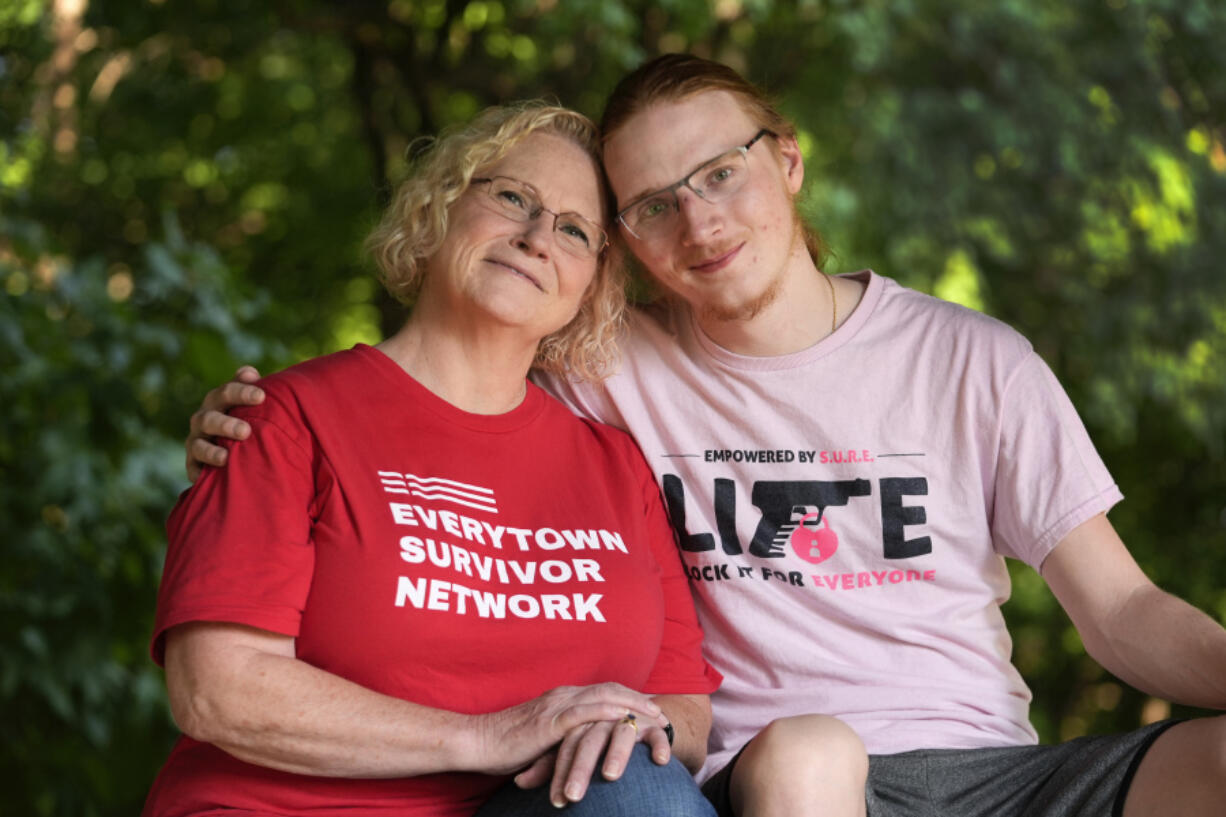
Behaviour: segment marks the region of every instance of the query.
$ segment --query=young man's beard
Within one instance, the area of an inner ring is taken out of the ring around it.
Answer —
[[[748,300],[733,304],[708,303],[703,305],[699,317],[700,321],[708,319],[719,322],[750,321],[773,304],[780,294],[785,273],[781,270],[769,283],[765,289]],[[789,240],[789,248],[795,249],[797,242],[804,244],[805,228],[798,211],[794,207],[791,234]],[[784,261],[785,265],[790,263],[791,252]]]
[[[776,300],[781,288],[781,277],[776,277],[763,292],[749,300],[736,304],[704,304],[699,317],[700,321],[709,320],[720,322],[747,321],[753,319]]]

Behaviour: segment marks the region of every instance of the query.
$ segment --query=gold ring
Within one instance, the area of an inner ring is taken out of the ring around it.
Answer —
[[[617,724],[629,724],[637,734],[638,729],[636,721],[636,716],[632,713],[627,713],[627,715],[620,720]]]

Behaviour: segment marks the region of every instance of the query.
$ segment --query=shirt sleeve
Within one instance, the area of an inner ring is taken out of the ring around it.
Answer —
[[[531,380],[577,415],[624,431],[628,431],[626,422],[610,398],[604,382],[598,383],[576,380],[560,375],[534,369],[530,374]]]
[[[648,532],[653,556],[658,565],[665,612],[660,650],[650,675],[642,691],[651,694],[708,694],[718,689],[723,676],[703,658],[702,651],[702,631],[698,622],[689,585],[656,480],[635,446],[633,452],[636,471],[639,475]]]
[[[270,384],[264,384],[268,395],[263,405],[234,412],[252,425],[252,434],[246,441],[228,443],[228,464],[221,468],[205,468],[198,482],[182,495],[167,521],[168,547],[159,593],[151,653],[156,663],[163,664],[165,632],[176,625],[196,621],[237,623],[296,637],[314,569],[314,551],[311,534],[314,498],[314,464],[317,457],[302,421]]]
[[[1122,499],[1122,495],[1096,450],[1078,414],[1054,374],[1038,355],[1031,352],[1019,365],[1007,387],[1001,410],[992,525],[997,549],[1005,555],[1023,560],[1037,569],[1049,553],[1068,533],[1095,515],[1105,512]]]

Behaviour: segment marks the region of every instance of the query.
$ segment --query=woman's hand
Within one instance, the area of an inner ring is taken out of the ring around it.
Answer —
[[[617,754],[612,756],[618,771],[609,778],[614,780],[624,767],[635,739],[635,730],[627,725],[613,729],[614,724],[631,716],[640,729],[658,732],[667,747],[662,727],[667,721],[660,708],[650,697],[615,683],[605,683],[582,687],[559,687],[517,706],[478,717],[478,744],[474,769],[493,774],[513,773],[532,763],[527,774],[543,783],[550,768],[565,766],[568,772],[574,766],[573,778],[586,768],[583,791],[600,755],[609,743],[609,733],[618,732]],[[543,756],[558,744],[558,764],[549,763],[544,772],[538,770]],[[589,730],[597,730],[591,737],[583,739]],[[612,768],[606,759],[606,770]]]
[[[250,425],[225,413],[231,408],[241,405],[257,405],[265,399],[263,390],[253,385],[261,376],[253,366],[245,365],[237,370],[234,379],[208,392],[198,410],[191,416],[189,436],[185,440],[187,477],[194,483],[199,476],[203,465],[224,466],[227,458],[227,449],[212,443],[213,436],[243,441],[250,433]]]
[[[550,800],[557,807],[580,800],[585,794],[594,771],[601,762],[601,775],[608,780],[616,780],[622,775],[636,741],[649,745],[653,761],[663,766],[674,756],[693,774],[701,768],[706,756],[706,745],[711,723],[710,697],[704,694],[665,694],[652,697],[665,717],[653,723],[637,718],[633,727],[622,719],[577,726],[568,733],[557,750],[548,752],[514,778],[520,788],[532,788],[550,782]],[[662,723],[671,724],[675,735],[671,744]]]
[[[541,757],[528,768],[515,777],[516,784],[522,788],[531,788],[550,782],[550,803],[559,808],[582,799],[598,763],[605,780],[618,780],[625,768],[635,744],[640,741],[649,745],[653,761],[660,765],[667,764],[671,756],[671,748],[661,720],[649,721],[627,715],[616,720],[581,724],[570,730],[556,750]]]

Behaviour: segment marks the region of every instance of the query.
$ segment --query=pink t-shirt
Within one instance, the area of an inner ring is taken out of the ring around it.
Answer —
[[[633,316],[620,372],[599,388],[551,381],[548,386],[578,412],[631,431],[662,486],[695,594],[708,659],[725,677],[713,697],[714,723],[705,779],[775,717],[819,712],[840,717],[858,731],[871,753],[1032,743],[1037,737],[1028,720],[1029,691],[1010,661],[1011,642],[999,608],[1011,592],[1003,556],[1037,566],[1068,532],[1122,498],[1060,385],[1023,336],[988,316],[915,292],[868,271],[854,275],[868,286],[859,307],[837,331],[811,348],[783,357],[753,358],[732,354],[705,338],[686,311],[640,311]]]

